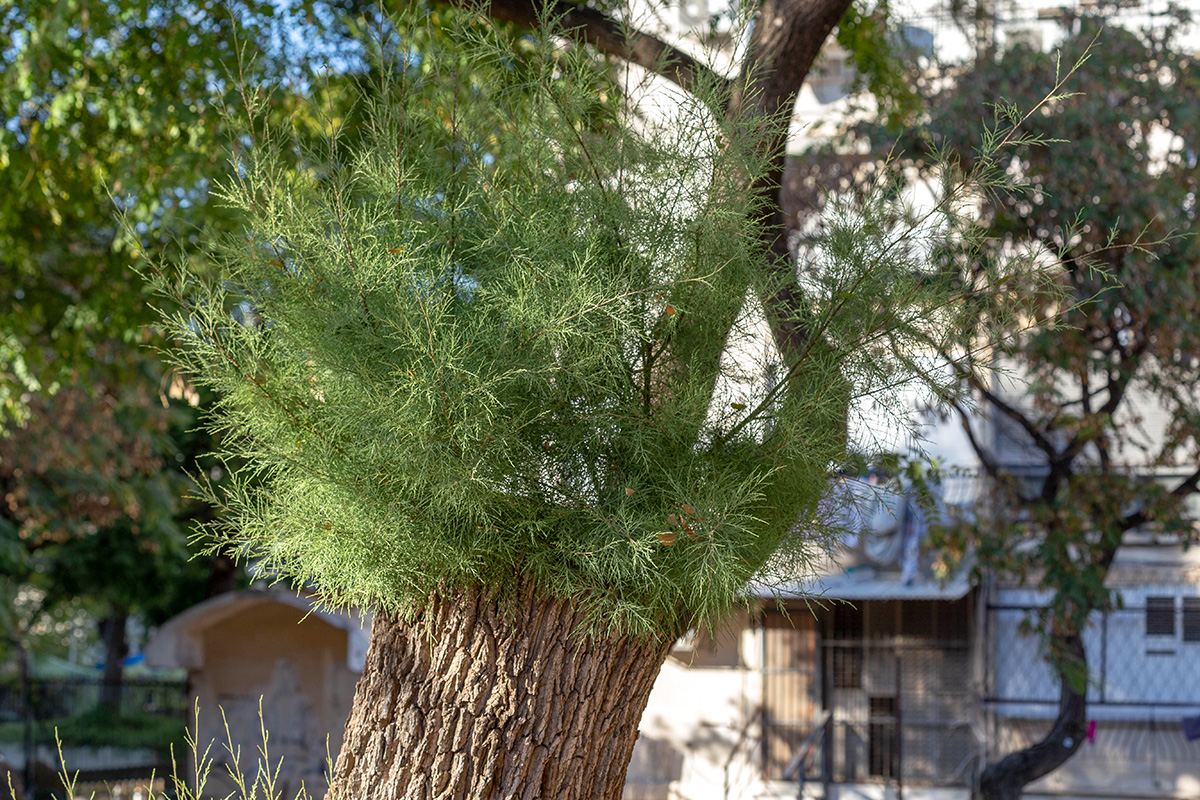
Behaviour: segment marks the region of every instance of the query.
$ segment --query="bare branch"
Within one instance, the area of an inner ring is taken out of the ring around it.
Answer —
[[[1129,384],[1136,373],[1140,364],[1140,358],[1150,344],[1148,338],[1142,337],[1131,351],[1121,353],[1122,357],[1115,374],[1111,372],[1105,388],[1108,395],[1104,404],[1097,409],[1095,413],[1110,417],[1115,413],[1123,400]],[[1077,432],[1060,456],[1060,461],[1065,463],[1074,459],[1095,436],[1085,436],[1082,432]],[[1090,405],[1090,402],[1083,405],[1086,413]],[[1107,459],[1107,455],[1102,448],[1101,457]],[[1087,395],[1086,379],[1083,391]]]
[[[555,0],[548,4],[549,13],[563,28],[564,32],[608,55],[612,55],[651,70],[674,82],[687,92],[701,85],[717,89],[729,89],[732,82],[695,58],[656,37],[637,30],[600,10],[564,0]],[[544,19],[539,12],[541,4],[535,0],[491,0],[484,4],[487,13],[496,20],[537,28]],[[465,7],[476,5],[469,0],[449,0],[452,4]],[[727,97],[728,91],[718,91],[716,96]],[[714,109],[723,114],[726,108]]]
[[[1026,415],[988,388],[973,371],[965,368],[945,353],[940,356],[954,367],[960,378],[964,380],[986,400],[999,411],[1022,427],[1039,449],[1043,451],[1052,463],[1059,461],[1059,452],[1044,434]]]
[[[1200,488],[1200,468],[1198,468],[1171,491],[1170,496],[1179,499],[1195,492]],[[1129,530],[1150,521],[1150,517],[1144,509],[1128,515],[1122,519],[1123,530]]]
[[[950,400],[951,404],[958,414],[961,426],[975,454],[988,476],[997,480],[1000,476],[999,468],[989,452],[978,439],[971,424],[968,412],[958,401]]]

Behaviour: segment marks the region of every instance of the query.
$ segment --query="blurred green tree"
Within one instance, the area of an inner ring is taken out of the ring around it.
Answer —
[[[0,432],[0,543],[4,566],[0,579],[5,637],[24,654],[31,634],[60,605],[74,597],[107,622],[109,701],[118,685],[126,615],[135,610],[154,619],[204,596],[205,574],[226,586],[233,572],[227,558],[188,565],[185,517],[208,513],[179,499],[188,489],[180,467],[197,465],[196,412],[182,395],[193,392],[183,377],[166,372],[151,349],[163,341],[142,280],[131,269],[131,235],[156,252],[185,252],[230,227],[227,213],[207,200],[207,180],[225,164],[232,135],[222,107],[239,102],[230,73],[242,62],[282,116],[302,109],[299,96],[323,90],[309,86],[310,64],[323,57],[318,36],[297,44],[286,35],[303,35],[322,4],[298,4],[292,9],[259,2],[19,2],[0,8]],[[136,234],[118,226],[113,208],[123,211]]]
[[[1200,63],[1177,47],[1177,25],[1139,33],[1108,26],[1099,45],[1088,50],[1100,30],[1097,20],[1085,18],[1057,56],[1016,45],[994,60],[982,60],[934,99],[929,130],[935,147],[949,147],[969,165],[981,143],[970,122],[1003,86],[1002,114],[1025,107],[1056,80],[1060,64],[1088,58],[1071,80],[1073,95],[1049,105],[1027,122],[1030,134],[1067,140],[1060,146],[1017,146],[1010,169],[1029,184],[1023,195],[981,197],[980,223],[996,244],[970,256],[1001,261],[1014,250],[1026,250],[1064,269],[1063,285],[1075,302],[1034,308],[1035,317],[1059,324],[1037,327],[1007,343],[997,343],[987,351],[1013,379],[997,381],[958,362],[980,412],[996,426],[999,448],[977,428],[981,419],[959,402],[961,418],[995,491],[995,513],[969,527],[946,531],[941,543],[950,556],[974,555],[979,570],[1035,581],[1052,595],[1031,621],[1062,684],[1058,715],[1045,738],[986,767],[980,787],[987,800],[1016,800],[1025,785],[1061,765],[1079,749],[1086,735],[1088,662],[1082,638],[1090,613],[1112,609],[1115,600],[1104,581],[1127,532],[1141,528],[1189,542],[1195,533],[1185,505],[1200,481],[1200,253],[1194,234],[1200,139]]]
[[[187,428],[196,424],[195,411],[186,404],[146,393],[147,375],[140,381],[123,378],[122,385],[71,386],[30,398],[28,421],[0,441],[0,478],[4,484],[6,507],[0,517],[0,535],[6,543],[2,586],[9,609],[4,628],[10,643],[24,659],[30,638],[61,605],[86,611],[101,621],[106,651],[103,702],[115,707],[120,694],[121,664],[127,652],[126,621],[135,612],[151,625],[205,596],[211,567],[207,561],[190,561],[187,546],[189,517],[208,514],[202,505],[182,501],[189,488],[182,466],[196,467],[198,453],[180,449],[188,439]],[[23,592],[36,599],[31,603],[15,603],[16,595]],[[155,363],[147,359],[143,367],[158,372]]]

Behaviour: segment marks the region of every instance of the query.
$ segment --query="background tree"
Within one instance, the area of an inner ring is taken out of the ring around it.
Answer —
[[[1125,533],[1143,526],[1189,540],[1192,530],[1183,506],[1200,481],[1200,401],[1196,389],[1200,375],[1200,264],[1194,236],[1200,74],[1195,59],[1174,48],[1175,28],[1137,34],[1110,26],[1069,84],[1074,95],[1047,106],[1028,121],[1030,135],[1067,140],[1058,146],[1018,146],[1012,168],[1030,184],[1024,196],[983,196],[980,223],[997,244],[971,257],[1002,260],[1007,252],[1027,248],[1064,269],[1064,285],[1075,303],[1036,308],[1036,317],[1061,323],[995,346],[990,353],[1012,377],[995,381],[964,369],[963,376],[1005,448],[998,453],[980,430],[980,417],[959,403],[962,422],[994,490],[994,513],[971,528],[947,532],[943,545],[952,554],[972,553],[980,570],[1037,581],[1053,594],[1032,621],[1062,685],[1058,716],[1044,739],[985,768],[980,789],[988,800],[1014,800],[1027,784],[1061,765],[1076,752],[1085,738],[1087,663],[1082,636],[1091,613],[1112,609],[1115,599],[1104,583]],[[995,61],[981,60],[934,101],[930,130],[935,145],[953,148],[968,165],[981,141],[969,122],[1001,85],[1014,106],[1025,108],[1058,79],[1059,57],[1016,45]],[[1071,64],[1082,58],[1099,30],[1095,20],[1083,19],[1078,33],[1064,41],[1060,63]],[[1017,452],[1020,465],[1003,459]]]
[[[5,635],[5,656],[14,648],[27,672],[33,633],[65,608],[101,619],[107,648],[104,701],[115,706],[130,612],[151,623],[233,583],[233,563],[225,556],[190,563],[186,544],[188,519],[211,510],[179,499],[189,490],[182,468],[203,467],[204,438],[189,432],[197,413],[182,397],[195,391],[182,376],[167,374],[151,349],[162,342],[144,282],[131,270],[130,233],[117,225],[113,206],[121,207],[143,247],[184,252],[229,228],[229,215],[207,200],[208,178],[226,162],[229,137],[220,108],[235,99],[229,72],[237,69],[239,40],[248,53],[243,65],[282,116],[297,112],[299,96],[337,91],[336,84],[309,85],[310,63],[326,59],[321,36],[309,36],[301,53],[282,32],[309,33],[319,29],[304,20],[307,13],[340,42],[346,59],[355,53],[327,3],[298,4],[289,12],[273,3],[18,2],[0,10],[0,298],[0,619]]]
[[[62,606],[89,613],[98,619],[105,652],[102,703],[118,711],[123,660],[128,653],[127,620],[133,613],[151,625],[228,586],[213,586],[214,566],[207,560],[191,560],[187,545],[192,519],[212,514],[207,505],[183,500],[191,487],[184,470],[213,467],[204,461],[211,441],[188,430],[197,424],[196,409],[181,399],[169,401],[166,391],[158,397],[146,395],[144,382],[128,381],[125,386],[63,387],[52,396],[38,395],[29,401],[29,420],[0,441],[0,478],[6,501],[0,520],[6,555],[1,587],[8,601],[32,590],[39,602],[5,624],[5,633],[24,659],[29,656],[29,634]],[[176,377],[174,394],[188,394],[193,403],[200,401],[194,390]],[[142,380],[148,384],[161,370],[156,361],[145,359],[143,368],[153,372]]]
[[[740,82],[727,80],[668,48],[648,63],[687,86],[678,117],[666,125],[603,99],[613,84],[586,47],[562,47],[563,37],[608,36],[608,27],[559,29],[548,15],[532,18],[541,36],[505,37],[477,15],[456,15],[447,36],[415,52],[382,25],[377,94],[359,145],[347,148],[335,123],[320,151],[249,115],[253,139],[221,196],[245,216],[245,228],[213,252],[221,276],[150,266],[172,303],[182,366],[220,394],[213,421],[226,453],[249,466],[221,499],[227,514],[217,540],[316,590],[327,602],[375,607],[375,629],[331,790],[334,796],[619,797],[639,715],[671,641],[690,626],[713,627],[740,601],[748,581],[803,570],[820,529],[815,509],[831,470],[846,457],[846,413],[853,395],[912,376],[914,348],[955,341],[965,320],[1010,323],[993,271],[933,281],[912,236],[879,201],[830,218],[828,259],[801,284],[786,246],[777,197],[791,99],[758,86],[784,78],[747,67]],[[303,168],[285,167],[299,150]]]

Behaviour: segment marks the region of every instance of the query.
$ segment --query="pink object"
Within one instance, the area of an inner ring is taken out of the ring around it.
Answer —
[[[1097,724],[1095,719],[1089,720],[1087,728],[1086,738],[1089,744],[1094,743]]]

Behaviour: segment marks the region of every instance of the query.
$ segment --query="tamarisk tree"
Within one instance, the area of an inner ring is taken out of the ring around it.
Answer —
[[[248,116],[249,147],[238,152],[220,196],[246,220],[244,230],[212,254],[222,274],[150,267],[172,308],[180,365],[220,395],[211,423],[237,469],[217,543],[318,592],[326,602],[375,608],[372,641],[330,790],[334,798],[619,798],[640,715],[670,643],[688,627],[713,627],[740,601],[748,580],[801,572],[821,531],[815,504],[846,450],[846,417],[854,396],[908,377],[914,348],[955,341],[967,315],[1007,324],[1003,307],[984,308],[990,274],[954,281],[931,280],[909,238],[929,226],[900,227],[879,200],[852,213],[829,215],[826,255],[802,285],[788,256],[776,198],[787,122],[799,77],[748,66],[738,81],[729,81],[666,49],[649,61],[688,89],[668,126],[613,99],[635,94],[616,84],[589,48],[561,43],[590,36],[588,25],[564,28],[547,11],[531,19],[543,36],[501,37],[485,17],[457,15],[451,29],[414,48],[383,35],[378,44],[380,87],[350,150],[331,120],[328,146],[294,164],[299,141]],[[751,40],[789,34],[815,45],[811,16],[797,14]],[[841,11],[830,7],[817,19],[827,33]],[[393,31],[428,23],[409,17]],[[795,79],[784,92],[762,87]]]

